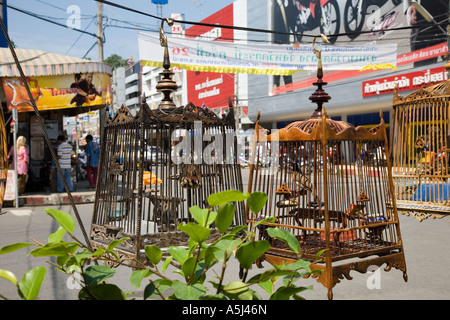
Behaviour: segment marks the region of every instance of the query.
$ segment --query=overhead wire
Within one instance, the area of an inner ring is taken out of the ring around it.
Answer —
[[[214,27],[220,27],[220,28],[237,30],[251,32],[271,34],[284,35],[294,36],[301,35],[298,33],[288,32],[265,29],[226,25],[220,24],[200,22],[195,22],[186,20],[182,20],[172,19],[174,23],[178,23],[201,26]],[[165,19],[139,10],[137,10],[129,7],[114,3],[110,1],[106,0],[94,0],[94,1],[119,8],[128,11],[153,18],[161,21]],[[431,23],[427,23],[425,24],[387,29],[384,31],[392,31],[407,30],[421,27],[432,26],[435,24]],[[329,35],[335,37],[350,35],[355,33],[338,33],[338,34]],[[316,34],[300,34],[304,37],[309,37],[313,38],[317,36]],[[359,34],[373,33],[373,31],[364,31],[356,32]]]
[[[20,62],[18,58],[11,40],[5,26],[2,18],[0,18],[0,27],[5,38],[7,42],[12,56],[14,60],[21,79],[23,83],[25,88],[32,108],[36,115],[43,134],[44,138],[48,146],[56,168],[57,172],[62,178],[63,185],[68,195],[69,201],[71,205],[80,227],[83,235],[86,242],[86,246],[91,249],[91,245],[85,228],[80,215],[76,206],[72,195],[66,180],[64,176],[55,151],[53,147],[45,127],[44,121],[41,116],[35,101],[32,94],[25,75]]]
[[[304,43],[302,41],[295,41],[296,36],[300,35],[299,33],[287,32],[283,32],[272,30],[233,26],[218,24],[214,24],[181,20],[173,20],[174,22],[194,25],[216,27],[226,28],[260,33],[284,35],[289,35],[294,37],[294,42]],[[45,16],[34,13],[8,4],[0,3],[2,5],[41,20],[78,32],[99,38],[96,34],[84,30],[71,28],[64,24],[53,21],[60,19],[57,17]],[[127,24],[134,27],[130,27],[108,24],[107,27],[133,30],[137,29],[142,31],[155,32],[160,32],[154,26],[146,27],[144,23],[137,23],[114,18],[103,17],[110,21]],[[371,30],[348,33],[339,33],[331,36],[335,36],[340,37],[355,34],[376,34],[417,28],[422,27],[434,27],[433,23],[419,25],[391,28],[380,30]],[[94,1],[146,16],[159,20],[163,20],[163,18],[105,0],[94,0]],[[243,39],[231,38],[222,38],[222,40],[238,41],[268,43],[274,43],[269,39],[264,39],[260,40],[252,38]],[[40,2],[60,10],[64,10],[63,8],[53,5],[41,0],[36,0]],[[379,39],[376,41],[396,41],[404,38],[391,38],[385,39]],[[95,15],[84,15],[91,20],[90,25],[95,17]],[[351,43],[364,42],[368,40],[356,39]],[[300,34],[304,37],[314,37],[317,35],[305,34]],[[422,39],[418,42],[425,43],[433,39]],[[84,56],[85,56],[96,46],[93,44]],[[434,18],[439,19],[447,14],[442,14]],[[445,35],[435,35],[439,37],[445,38]],[[105,43],[105,37],[101,40]],[[442,20],[436,23],[441,24]],[[188,37],[191,35],[186,33]],[[72,46],[68,51],[74,46]]]
[[[159,30],[149,24],[133,22],[115,18],[106,17],[108,22],[105,26],[104,30],[108,27],[115,28],[153,32],[159,32]],[[270,30],[244,27],[205,23],[182,20],[172,20],[178,23],[202,26],[217,27],[261,33],[270,34],[289,35],[295,37],[300,34],[289,32],[282,32],[274,30]],[[107,0],[93,0],[103,4],[132,12],[158,20],[163,20],[164,18],[125,6],[117,4]],[[431,27],[435,25],[431,23],[411,26],[391,28],[380,30],[372,30],[355,32],[359,34],[374,34],[385,33],[402,30],[412,29],[420,27]],[[7,4],[6,6],[39,19],[53,23],[62,27],[69,28],[65,25],[50,21],[42,16]],[[269,43],[274,43],[269,39],[260,39],[249,38],[245,39],[229,38],[222,37],[221,40]],[[404,39],[404,37],[390,37],[386,39],[377,39],[377,41],[395,41]],[[63,8],[48,3],[42,0],[37,1],[65,12]],[[82,33],[86,33],[92,36],[98,37],[97,35],[87,32],[88,27],[84,30],[68,28]],[[84,59],[97,44],[96,41],[88,50],[83,57]],[[367,39],[354,39],[351,43],[363,42],[367,42]],[[355,33],[340,33],[331,36],[347,36]],[[424,43],[434,40],[432,39],[423,39],[419,42]],[[435,17],[436,20],[446,16],[446,13]],[[315,37],[316,35],[301,34],[304,37]],[[127,24],[132,27],[118,25],[118,23]],[[92,22],[94,16],[84,15],[90,17]],[[192,34],[186,33],[185,36],[192,36]],[[56,17],[46,17],[57,20]],[[409,45],[404,44],[402,48]],[[109,22],[116,22],[116,25]],[[443,40],[446,35],[442,35]],[[76,43],[80,37],[74,42]],[[442,24],[442,21],[437,22]],[[441,35],[435,35],[438,37]],[[293,42],[298,42],[294,40]],[[72,46],[68,51],[74,46]]]
[[[69,54],[68,53],[75,45],[80,39],[83,35],[83,33],[81,33],[71,46],[66,52],[65,55]],[[96,17],[94,16],[91,20],[87,26],[84,30],[86,31],[95,19]]]
[[[0,2],[0,5],[11,9],[28,15],[41,20],[66,28],[72,30],[90,35],[96,38],[100,39],[102,38],[93,33],[78,29],[73,28],[69,28],[67,25],[48,19],[29,11],[12,6],[11,5]]]

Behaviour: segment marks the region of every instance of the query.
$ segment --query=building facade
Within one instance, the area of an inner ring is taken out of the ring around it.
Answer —
[[[356,1],[335,0],[327,2],[337,11],[331,21],[339,21],[339,27],[335,32],[342,35],[334,39],[336,45],[361,45],[368,46],[379,43],[391,43],[397,45],[397,69],[358,71],[329,71],[325,69],[324,81],[329,82],[325,88],[331,99],[325,106],[329,115],[335,118],[348,121],[354,125],[363,125],[368,126],[379,123],[379,113],[381,109],[387,125],[390,123],[394,85],[399,84],[400,93],[406,95],[419,87],[445,80],[446,75],[443,68],[448,50],[446,30],[448,22],[448,1],[421,1],[422,6],[432,15],[435,23],[428,23],[415,8],[411,8],[411,1],[387,1],[383,0],[371,1],[371,6],[363,6],[364,15],[359,17],[359,22],[351,18],[351,4]],[[281,77],[249,75],[248,113],[251,120],[255,120],[259,111],[263,122],[269,128],[280,128],[291,122],[309,118],[314,108],[309,99],[314,90],[312,83],[317,78],[313,72],[300,71],[289,77]],[[267,1],[247,0],[247,19],[249,28],[268,29],[281,32],[299,33],[297,37],[272,34],[267,35],[266,41],[270,43],[295,43],[312,44],[313,37],[323,31],[317,21],[322,11],[316,11],[316,18],[312,17],[310,8],[302,7],[298,1]],[[249,42],[262,40],[260,35],[249,33],[248,38]],[[410,19],[413,13],[417,18],[416,22]],[[413,29],[414,23],[418,26],[427,26]],[[391,27],[399,30],[392,31]]]

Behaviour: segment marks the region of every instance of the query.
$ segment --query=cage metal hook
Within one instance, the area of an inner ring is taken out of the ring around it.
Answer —
[[[163,20],[162,18],[160,29],[160,43],[162,47],[166,47],[168,46],[167,41],[167,36],[165,35],[164,28],[164,22],[168,22],[166,23],[170,26],[172,26],[174,23],[173,19],[165,18]]]
[[[322,63],[321,54],[321,50],[317,49],[315,45],[316,39],[320,37],[321,37],[322,41],[327,44],[331,44],[330,43],[327,37],[323,34],[319,34],[318,36],[314,37],[312,45],[313,45],[313,52],[316,56],[318,60],[318,68],[322,69]]]

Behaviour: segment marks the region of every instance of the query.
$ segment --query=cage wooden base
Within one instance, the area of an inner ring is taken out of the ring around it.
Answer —
[[[331,267],[331,263],[325,264],[312,263],[309,268],[313,271],[320,271],[312,275],[313,278],[316,278],[317,282],[321,283],[328,291],[327,296],[329,300],[333,299],[333,294],[332,290],[335,285],[345,278],[351,281],[352,277],[349,271],[356,271],[360,273],[367,273],[370,266],[376,266],[380,267],[384,264],[386,264],[385,271],[390,271],[393,267],[403,272],[404,281],[407,282],[408,278],[406,270],[406,265],[403,252],[397,250],[393,250],[385,253],[382,255],[359,260],[348,263],[338,264],[340,265],[333,264]],[[297,258],[283,256],[273,251],[270,251],[264,255],[264,259],[272,265],[277,265],[296,262]]]

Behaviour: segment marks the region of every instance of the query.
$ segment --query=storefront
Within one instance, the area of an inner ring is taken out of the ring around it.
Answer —
[[[111,104],[111,92],[110,83],[111,69],[109,65],[98,62],[35,50],[15,49],[30,88],[40,116],[44,122],[46,131],[53,148],[57,149],[57,137],[61,134],[65,135],[68,141],[74,145],[74,152],[78,146],[83,145],[85,135],[91,134],[99,139],[101,115],[107,105]],[[49,147],[45,142],[44,136],[36,114],[33,109],[23,82],[8,48],[0,48],[0,77],[2,84],[0,91],[3,111],[5,115],[6,129],[8,134],[8,148],[14,145],[13,131],[16,127],[16,136],[24,136],[27,140],[30,161],[28,175],[27,191],[45,191],[54,189],[52,182],[52,170],[54,166]],[[13,109],[17,109],[17,120],[14,116]],[[91,125],[85,126],[86,120]]]

